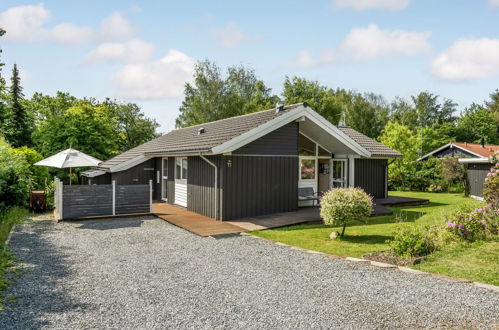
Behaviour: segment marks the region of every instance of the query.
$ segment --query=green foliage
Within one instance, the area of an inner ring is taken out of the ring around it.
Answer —
[[[415,163],[418,157],[417,148],[417,139],[413,132],[406,126],[393,122],[388,122],[384,129],[382,134],[379,139],[380,142],[393,149],[403,154],[403,157],[394,161],[389,167],[389,184],[394,187],[406,186],[407,177],[406,176],[414,171]]]
[[[274,107],[279,98],[271,94],[271,89],[266,87],[263,81],[257,79],[254,70],[241,66],[235,66],[227,68],[227,75],[224,79],[221,73],[221,69],[214,63],[206,60],[202,62],[198,62],[195,68],[193,84],[186,83],[184,93],[184,99],[180,108],[180,114],[176,120],[176,127],[185,127],[245,114]]]
[[[44,190],[47,184],[52,181],[48,168],[43,166],[33,166],[33,164],[45,158],[35,150],[24,146],[24,147],[12,149],[14,153],[19,155],[25,159],[29,166],[28,170],[29,184],[31,190]]]
[[[12,256],[9,250],[5,245],[5,242],[12,228],[16,224],[21,223],[24,219],[27,213],[25,209],[20,208],[14,207],[4,210],[0,210],[0,311],[4,302],[4,296],[3,294],[8,284],[8,280],[5,276],[9,270],[10,267],[14,265]]]
[[[448,186],[456,186],[464,190],[467,196],[469,190],[467,178],[467,174],[465,164],[459,163],[458,158],[454,157],[445,157],[440,160],[441,166],[441,174],[442,178]]]
[[[386,102],[382,96],[371,93],[362,94],[355,94],[352,98],[352,103],[346,107],[346,125],[374,139],[378,138],[388,121],[389,109]]]
[[[439,103],[439,96],[425,91],[426,92],[421,92],[417,95],[412,97],[412,101],[414,104],[414,108],[417,114],[417,124],[419,128],[431,127],[437,125],[441,125],[448,122],[453,123],[456,119],[453,115],[456,109],[457,104],[450,100],[446,100],[442,103]]]
[[[408,258],[415,257],[420,257],[428,255],[434,252],[437,247],[435,240],[435,231],[433,228],[426,226],[404,225],[400,225],[394,233],[394,236],[392,240],[388,242],[391,249],[395,252],[397,256]]]
[[[329,89],[325,85],[320,85],[318,81],[312,81],[297,77],[290,78],[286,77],[284,82],[282,95],[285,104],[292,104],[304,102],[307,102],[311,107],[325,118],[334,124],[338,123],[342,114],[346,109],[346,104]]]
[[[484,138],[486,143],[491,144],[499,143],[497,132],[497,125],[494,119],[494,114],[486,108],[480,105],[473,103],[462,112],[461,116],[458,120],[456,129],[457,131],[457,140],[461,142],[480,143],[482,138]]]
[[[499,153],[496,153],[495,157],[496,161],[495,165],[491,167],[491,168],[485,179],[483,195],[488,204],[489,204],[496,208],[499,208],[499,163],[498,159]]]
[[[29,164],[24,156],[16,151],[0,137],[0,164],[3,164],[0,167],[0,210],[11,205],[25,205],[27,200],[28,194],[30,187],[30,168]]]
[[[427,160],[414,162],[411,172],[408,172],[403,183],[405,187],[411,190],[422,191],[441,192],[447,190],[448,184],[442,177],[442,160],[431,157]]]
[[[120,152],[126,151],[157,136],[155,131],[158,125],[155,121],[145,117],[138,106],[132,103],[123,104],[108,99],[101,103],[93,99],[78,99],[66,93],[59,92],[53,97],[36,93],[27,103],[35,113],[37,126],[33,136],[36,148],[43,156],[49,156],[67,148],[72,147],[100,159],[104,160]]]
[[[499,138],[497,135],[499,135],[499,89],[497,89],[492,93],[490,95],[490,101],[485,102],[487,108],[492,114],[495,121],[496,126],[496,139],[498,139]]]
[[[326,193],[325,193],[320,202],[320,215],[326,225],[339,226],[343,226],[341,236],[344,236],[345,229],[347,224],[352,221],[362,221],[368,217],[369,217],[372,211],[372,198],[361,189],[357,188],[338,188],[336,189],[332,189]]]
[[[32,123],[32,118],[22,103],[24,97],[22,90],[19,72],[15,63],[14,65],[12,73],[8,104],[10,109],[9,110],[8,116],[4,127],[6,132],[5,136],[12,146],[17,147],[27,146],[31,145]]]

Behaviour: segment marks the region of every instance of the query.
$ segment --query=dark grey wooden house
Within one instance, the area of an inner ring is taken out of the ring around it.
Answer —
[[[387,171],[388,159],[403,155],[350,128],[334,126],[307,105],[303,103],[268,110],[175,130],[106,161],[87,173],[92,184],[109,183],[113,180],[118,184],[146,183],[152,179],[154,183],[154,199],[181,206],[198,213],[220,220],[227,220],[295,210],[312,202],[298,200],[298,189],[304,187],[312,188],[316,193],[324,192],[333,187],[360,187],[374,197],[383,198],[387,196]]]
[[[420,158],[419,160],[423,161],[431,157],[443,158],[444,157],[457,157],[460,163],[466,164],[467,178],[470,189],[470,196],[478,199],[482,199],[485,179],[493,163],[493,157],[494,153],[499,152],[499,146],[497,145],[476,144],[463,142],[452,142],[436,149]]]

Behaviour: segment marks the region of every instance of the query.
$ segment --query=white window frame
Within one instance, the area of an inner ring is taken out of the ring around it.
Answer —
[[[187,182],[188,174],[188,168],[187,157],[176,157],[175,160],[175,181],[183,183],[185,183]],[[182,172],[183,167],[182,168],[184,159],[187,165],[186,170],[186,177],[183,176],[183,170]],[[177,166],[180,165],[180,174],[178,177],[180,178],[177,178]],[[180,162],[180,164],[177,163]]]
[[[345,188],[348,187],[348,176],[349,170],[348,166],[347,159],[343,158],[333,158],[332,160],[331,158],[331,163],[330,168],[331,166],[330,175],[330,187],[332,188],[334,187],[333,183],[336,182],[342,182],[342,184],[341,188]],[[334,177],[335,175],[334,170],[335,172],[334,162],[342,162],[343,164],[343,179],[341,180],[335,180]]]
[[[168,189],[167,183],[168,185],[168,163],[169,161],[167,157],[163,157],[161,161],[161,198],[163,201],[167,201],[169,199],[163,195],[165,194],[163,194],[166,189],[167,192],[167,196],[168,196],[168,193],[167,189]],[[165,171],[164,163],[165,159],[167,164],[166,170],[166,174],[165,176],[164,169]]]

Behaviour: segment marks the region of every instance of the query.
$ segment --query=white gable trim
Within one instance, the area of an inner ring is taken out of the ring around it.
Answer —
[[[451,143],[449,143],[445,145],[436,149],[425,155],[419,158],[418,161],[419,161],[423,160],[444,149],[448,147],[453,147],[474,155],[480,158],[488,158],[483,156],[482,156],[458,145]]]
[[[317,113],[308,107],[300,106],[251,130],[212,149],[212,154],[228,153],[238,149],[247,144],[254,141],[275,130],[291,122],[304,116],[313,122],[361,156],[370,157],[371,153],[364,148]]]

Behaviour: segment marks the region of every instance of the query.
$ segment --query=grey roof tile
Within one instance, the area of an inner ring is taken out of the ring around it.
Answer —
[[[338,127],[340,130],[364,148],[371,153],[371,157],[402,157],[402,154],[394,150],[371,138],[351,128],[347,127]]]

